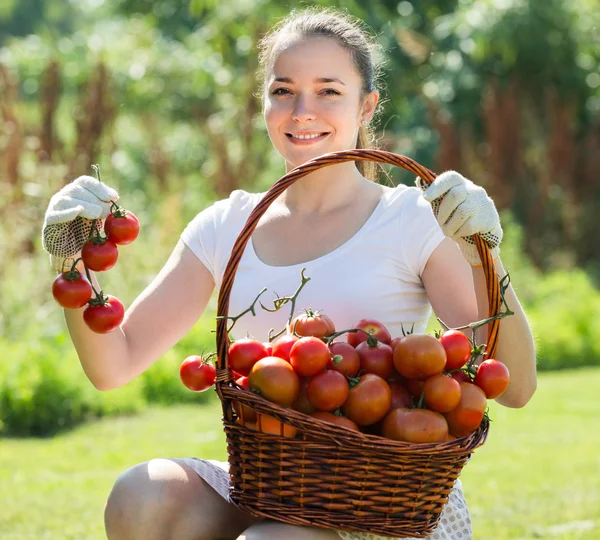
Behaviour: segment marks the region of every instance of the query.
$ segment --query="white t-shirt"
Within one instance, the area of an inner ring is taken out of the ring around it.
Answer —
[[[299,294],[294,315],[309,307],[326,313],[334,321],[337,330],[351,328],[362,318],[371,318],[382,322],[394,337],[402,335],[402,326],[409,331],[414,322],[414,332],[424,332],[432,311],[420,277],[431,254],[445,237],[430,207],[418,188],[401,185],[386,191],[374,211],[359,231],[341,246],[322,256],[306,262],[289,266],[270,266],[260,260],[253,249],[252,240],[248,242],[236,273],[230,299],[229,315],[234,316],[247,309],[260,291],[267,287],[260,300],[271,309],[276,296],[291,296],[301,283],[301,270],[306,267],[305,276],[311,278]],[[264,195],[235,190],[229,198],[217,202],[201,212],[190,222],[181,235],[182,240],[208,269],[219,287],[234,244],[250,213]],[[249,313],[238,320],[232,332],[235,338],[244,336],[247,332],[256,339],[266,341],[271,327],[276,333],[284,328],[290,313],[291,304],[287,303],[276,313],[267,313],[257,304],[257,317]]]

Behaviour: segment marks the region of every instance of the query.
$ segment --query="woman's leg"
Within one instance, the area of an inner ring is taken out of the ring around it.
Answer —
[[[241,534],[237,540],[336,540],[340,540],[340,536],[335,531],[318,528],[299,526],[295,526],[269,520],[266,520],[259,523],[252,525]]]
[[[188,466],[176,460],[156,459],[135,466],[124,472],[117,480],[108,498],[105,509],[105,524],[108,540],[215,540],[235,539],[251,525],[259,520],[237,509],[218,494]]]

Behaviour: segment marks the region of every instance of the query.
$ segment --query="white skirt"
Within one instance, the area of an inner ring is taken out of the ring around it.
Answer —
[[[447,503],[442,511],[437,528],[426,538],[430,540],[470,540],[472,536],[472,530],[470,514],[465,501],[460,480],[457,480],[451,492]],[[229,466],[228,462],[222,462],[214,460],[204,460],[196,458],[186,458],[178,460],[184,463],[192,469],[214,489],[220,496],[229,502],[229,491],[230,483],[228,470]],[[393,540],[393,538],[370,533],[358,532],[336,531],[342,540]]]

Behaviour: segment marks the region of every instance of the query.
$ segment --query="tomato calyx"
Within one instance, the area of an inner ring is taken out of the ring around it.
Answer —
[[[119,205],[115,201],[111,201],[112,203],[110,209],[111,214],[115,217],[120,218],[125,217],[128,213],[128,211],[124,208]]]
[[[99,306],[103,306],[107,304],[109,299],[107,295],[101,290],[99,292],[94,289],[95,297],[91,298],[88,302],[88,304],[92,307]]]
[[[331,361],[332,365],[336,366],[336,365],[340,364],[343,360],[343,356],[338,354],[332,356]]]

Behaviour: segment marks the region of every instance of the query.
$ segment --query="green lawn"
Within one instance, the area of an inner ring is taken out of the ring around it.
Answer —
[[[598,539],[600,533],[600,369],[553,373],[540,376],[539,389],[531,403],[523,410],[510,410],[495,405],[491,408],[492,428],[487,443],[477,450],[463,472],[463,484],[473,517],[475,538],[496,540],[537,538]],[[7,540],[75,539],[88,540],[103,539],[102,512],[105,498],[119,472],[135,463],[155,457],[196,455],[211,458],[224,458],[225,450],[220,423],[220,405],[216,399],[204,407],[182,406],[150,410],[136,417],[109,418],[50,439],[0,439],[0,539]]]

